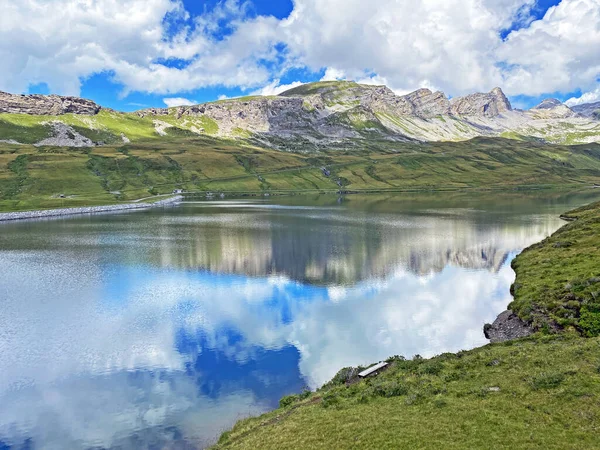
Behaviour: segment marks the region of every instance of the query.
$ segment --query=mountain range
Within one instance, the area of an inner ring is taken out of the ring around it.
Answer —
[[[247,140],[262,146],[284,150],[303,151],[356,147],[372,141],[388,143],[401,142],[461,141],[480,136],[496,136],[515,139],[564,144],[600,142],[600,103],[584,104],[571,108],[555,99],[547,99],[530,110],[515,110],[499,87],[487,93],[476,93],[462,97],[448,98],[443,92],[420,89],[406,95],[398,95],[386,86],[373,86],[344,81],[306,83],[276,96],[259,96],[236,98],[190,106],[145,109],[131,113],[123,113],[104,108],[89,100],[51,95],[16,95],[0,92],[0,141],[37,145],[88,147],[107,144],[127,143],[131,141],[203,135],[223,138]]]

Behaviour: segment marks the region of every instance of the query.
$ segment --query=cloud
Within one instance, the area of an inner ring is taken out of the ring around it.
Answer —
[[[317,0],[296,0],[294,11],[282,26],[292,56],[314,70],[324,67],[334,68],[348,79],[361,79],[375,74],[385,80],[396,90],[412,90],[427,84],[438,86],[449,94],[455,94],[488,89],[502,81],[501,70],[496,66],[493,53],[502,43],[499,32],[512,24],[534,1],[506,0],[499,1],[461,0],[429,1],[416,3],[408,0],[383,0],[367,3],[357,0],[344,1],[340,0],[324,3]]]
[[[583,94],[579,97],[573,97],[564,102],[568,106],[574,106],[587,103],[594,103],[600,101],[600,86],[594,90]]]
[[[296,81],[289,84],[280,84],[280,79],[275,79],[270,83],[262,88],[252,92],[251,95],[272,96],[278,95],[281,93],[299,86],[303,85],[305,83],[298,81]]]
[[[181,0],[67,0],[15,2],[11,0],[0,0],[0,56],[4,64],[0,76],[0,89],[24,93],[30,85],[46,82],[53,93],[79,94],[82,81],[96,73],[107,73],[114,82],[123,86],[121,96],[137,91],[176,97],[203,87],[217,86],[270,95],[299,83],[281,83],[290,70],[299,68],[314,74],[325,71],[324,79],[350,79],[373,84],[386,84],[400,94],[422,87],[440,89],[450,96],[501,86],[511,95],[540,95],[547,93],[582,91],[593,92],[600,72],[600,0],[563,0],[537,21],[531,14],[536,0],[429,0],[416,3],[411,0],[379,0],[368,3],[358,0],[295,0],[293,12],[285,19],[249,14],[249,3],[239,0],[226,0],[198,15],[191,15]]]
[[[192,106],[198,103],[186,98],[179,97],[175,97],[173,98],[163,98],[163,102],[170,108],[172,107],[183,106]]]
[[[571,92],[579,88],[585,91],[590,89],[596,84],[596,80],[600,74],[600,0],[562,0],[560,4],[549,9],[543,18],[530,24],[530,26],[511,33],[499,49],[497,53],[499,61],[505,64],[506,68],[503,72],[505,90],[510,94],[538,95],[550,92]]]

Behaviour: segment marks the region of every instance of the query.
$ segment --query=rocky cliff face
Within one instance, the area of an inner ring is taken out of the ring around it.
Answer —
[[[96,115],[102,108],[92,101],[74,97],[65,97],[54,95],[47,96],[43,95],[16,95],[0,92],[0,113],[7,113],[37,115],[50,115],[54,116],[69,113],[87,115]]]
[[[492,118],[504,113],[512,110],[511,104],[501,89],[497,87],[493,89],[490,93],[477,93],[461,97],[454,98],[450,101],[451,105],[450,110],[452,114],[462,116],[475,116]]]
[[[420,89],[402,97],[405,99],[413,106],[413,114],[424,118],[437,116],[438,115],[448,115],[450,112],[450,102],[443,92],[437,91],[435,93],[428,89]]]
[[[179,118],[203,116],[217,122],[220,135],[230,135],[243,130],[253,133],[286,138],[298,136],[313,142],[334,139],[356,138],[375,135],[396,140],[409,138],[400,133],[403,127],[397,120],[416,118],[426,120],[436,117],[461,114],[484,117],[494,117],[512,108],[499,88],[488,94],[476,94],[450,102],[442,92],[433,92],[428,89],[421,89],[400,97],[386,86],[370,86],[349,82],[328,82],[305,85],[283,93],[276,97],[259,97],[247,99],[231,100],[177,108],[174,115]],[[137,113],[142,117],[165,115],[171,113],[166,109],[148,109]]]
[[[598,116],[600,119],[600,102],[596,102],[594,103],[590,103],[573,106],[571,109],[577,113],[585,117],[593,117]]]

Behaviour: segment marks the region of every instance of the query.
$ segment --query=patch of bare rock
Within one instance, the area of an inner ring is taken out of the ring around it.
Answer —
[[[53,132],[53,136],[45,139],[35,144],[35,146],[46,146],[69,147],[92,147],[95,145],[93,141],[77,132],[71,127],[59,121],[50,122]]]
[[[0,92],[0,113],[26,114],[33,115],[61,115],[69,113],[87,115],[97,115],[102,108],[93,101],[76,97],[67,97],[55,95],[18,95]]]
[[[484,335],[492,343],[498,343],[529,336],[534,332],[532,328],[515,314],[510,309],[500,314],[492,324],[486,324],[484,327]]]

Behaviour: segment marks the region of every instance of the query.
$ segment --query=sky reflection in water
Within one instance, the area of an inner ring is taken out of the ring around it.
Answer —
[[[562,224],[557,215],[572,206],[592,201],[595,194],[441,198],[372,197],[297,199],[243,202],[190,203],[177,209],[0,225],[0,448],[193,448],[207,445],[239,418],[275,408],[281,396],[323,384],[344,366],[370,363],[394,354],[427,356],[485,344],[481,328],[510,303],[509,287],[514,277],[509,263],[521,249],[549,235]]]

